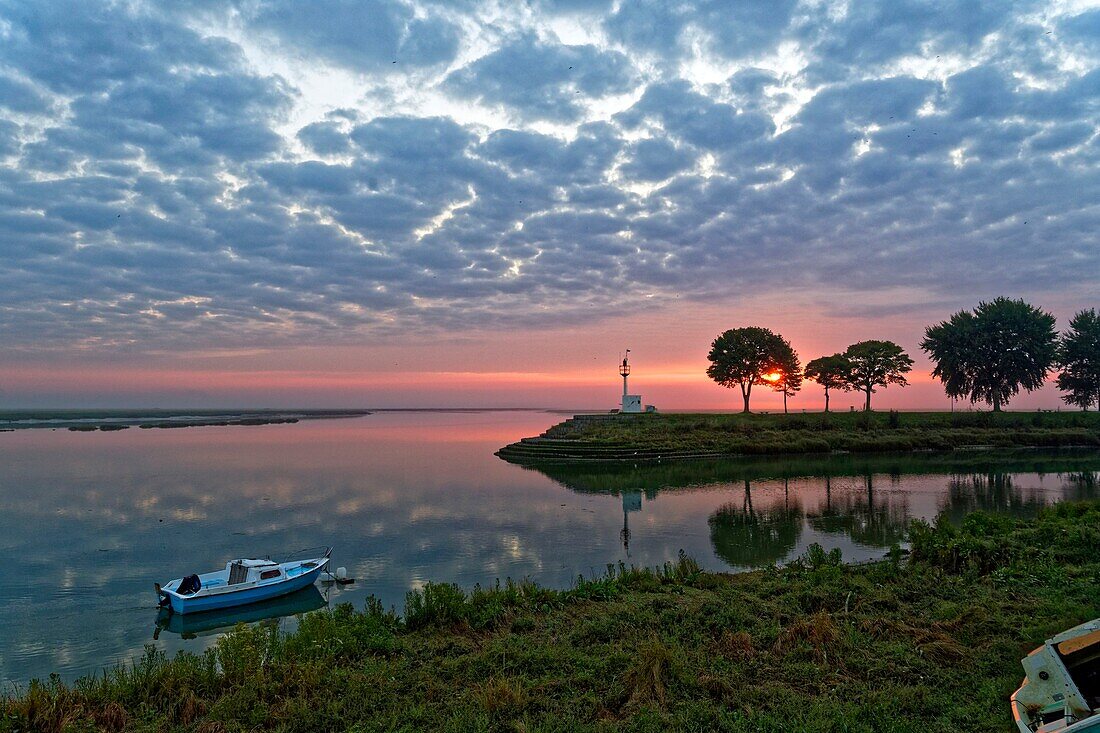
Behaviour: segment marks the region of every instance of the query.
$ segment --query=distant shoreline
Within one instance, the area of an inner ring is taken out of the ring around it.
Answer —
[[[0,411],[0,433],[36,429],[64,429],[75,432],[116,431],[132,428],[147,429],[224,426],[249,426],[296,423],[305,420],[336,419],[366,416],[373,413],[369,410],[279,410],[269,409],[239,410],[22,410]]]
[[[273,408],[171,409],[156,408],[146,409],[0,409],[0,433],[34,429],[68,430],[76,432],[117,431],[134,427],[140,429],[227,426],[249,426],[296,423],[300,421],[359,417],[380,413],[425,414],[469,414],[489,412],[536,412],[567,415],[584,411],[533,406],[535,407],[399,407],[340,409],[277,409]]]

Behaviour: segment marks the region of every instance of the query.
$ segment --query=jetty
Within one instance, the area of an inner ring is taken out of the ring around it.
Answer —
[[[1010,449],[1100,449],[1100,412],[913,412],[864,412],[773,414],[718,413],[608,413],[578,414],[537,436],[525,438],[499,449],[498,457],[521,465],[538,464],[604,462],[654,463],[675,460],[757,456],[846,454],[851,453],[976,452]]]
[[[602,462],[656,462],[664,460],[719,458],[722,452],[695,448],[673,448],[642,446],[625,442],[594,441],[586,436],[591,429],[625,421],[656,419],[655,413],[638,413],[598,413],[578,414],[551,427],[538,436],[525,438],[505,446],[496,452],[497,456],[509,462],[523,465],[539,464]]]

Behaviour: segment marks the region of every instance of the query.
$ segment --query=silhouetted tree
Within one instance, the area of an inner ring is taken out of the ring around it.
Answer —
[[[771,382],[772,389],[783,394],[784,415],[788,413],[787,402],[788,397],[792,397],[802,388],[803,376],[801,364],[797,354],[788,342],[784,341],[784,349],[778,360],[778,369],[772,374],[777,374],[778,378]]]
[[[865,410],[871,410],[871,396],[878,386],[886,387],[892,383],[903,387],[909,385],[904,375],[911,370],[913,361],[898,344],[888,341],[870,340],[856,343],[848,347],[842,356],[851,364],[846,380],[850,389],[864,392],[866,397]]]
[[[1074,405],[1086,410],[1095,402],[1100,406],[1100,316],[1094,308],[1078,312],[1070,322],[1070,330],[1062,336],[1059,343],[1057,361],[1062,370],[1056,380],[1057,388],[1066,393],[1061,397],[1067,404]]]
[[[788,354],[793,352],[788,342],[768,329],[759,327],[748,327],[728,330],[721,334],[713,341],[708,357],[711,363],[707,370],[707,376],[726,388],[740,387],[744,403],[744,413],[749,412],[751,390],[754,385],[772,385],[764,376],[778,372]]]
[[[981,401],[991,405],[994,411],[1000,411],[1003,405],[1022,388],[1028,391],[1041,387],[1057,356],[1057,341],[1054,316],[1023,301],[1000,297],[990,302],[981,302],[974,311],[958,311],[949,320],[927,328],[921,347],[936,362],[932,375],[941,380],[949,397],[966,397],[973,403]]]
[[[841,354],[837,353],[831,356],[820,357],[807,363],[804,372],[804,377],[816,382],[824,388],[825,396],[825,412],[829,412],[830,389],[849,390],[848,377],[852,364]]]

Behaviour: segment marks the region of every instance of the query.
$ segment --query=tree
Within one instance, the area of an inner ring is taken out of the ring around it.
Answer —
[[[1070,330],[1060,338],[1057,361],[1062,371],[1057,377],[1056,382],[1058,389],[1066,393],[1062,398],[1067,404],[1078,406],[1085,410],[1095,401],[1100,408],[1100,316],[1095,309],[1079,311],[1070,322]]]
[[[825,396],[825,412],[829,412],[830,389],[850,390],[848,379],[851,368],[851,364],[843,354],[837,353],[831,356],[820,357],[807,363],[804,372],[805,378],[815,381],[824,388]]]
[[[789,343],[781,337],[768,329],[759,327],[748,327],[728,330],[718,336],[712,343],[708,358],[711,363],[706,372],[708,376],[719,384],[728,388],[739,387],[744,401],[744,413],[749,412],[751,390],[754,385],[772,385],[766,377],[779,371],[788,352],[794,353]]]
[[[1054,316],[1023,301],[1000,297],[990,302],[981,302],[974,311],[958,311],[948,320],[927,328],[921,347],[936,362],[932,375],[943,383],[948,396],[955,398],[968,398],[972,404],[981,401],[991,405],[997,411],[1023,388],[1029,392],[1042,386],[1057,357],[1057,339]]]
[[[903,387],[909,385],[904,375],[912,369],[913,361],[898,344],[888,341],[869,340],[853,344],[846,349],[843,356],[849,363],[850,367],[846,380],[849,388],[866,394],[865,410],[871,411],[871,396],[879,385],[884,388],[893,383]]]
[[[802,368],[797,354],[788,342],[784,340],[782,352],[777,355],[777,369],[769,375],[765,375],[765,379],[770,383],[773,391],[783,393],[784,414],[787,414],[787,398],[792,397],[801,389],[803,378]]]

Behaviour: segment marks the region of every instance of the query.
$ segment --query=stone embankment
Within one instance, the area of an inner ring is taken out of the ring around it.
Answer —
[[[652,418],[647,414],[596,413],[576,415],[565,421],[552,426],[539,436],[526,438],[501,448],[495,455],[509,462],[518,464],[604,462],[648,462],[719,457],[719,453],[693,450],[677,450],[641,449],[636,446],[579,439],[578,434],[594,423],[624,420],[642,420]]]

